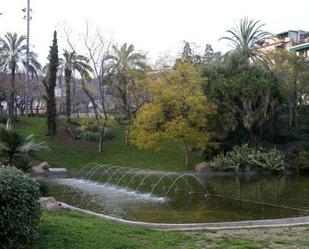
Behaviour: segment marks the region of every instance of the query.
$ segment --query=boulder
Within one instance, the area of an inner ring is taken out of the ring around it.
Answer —
[[[45,209],[51,211],[58,211],[62,209],[61,204],[62,203],[57,202],[55,198],[53,197],[41,197],[39,201],[43,209]]]
[[[43,174],[47,172],[50,167],[48,163],[49,162],[44,162],[42,163],[37,166],[32,167],[31,169],[31,173],[36,174]]]
[[[205,162],[204,162],[197,164],[195,167],[195,172],[200,173],[206,172],[209,171],[209,167],[207,163]]]

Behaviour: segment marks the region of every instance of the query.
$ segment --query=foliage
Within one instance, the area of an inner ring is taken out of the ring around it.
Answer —
[[[43,150],[38,153],[34,153],[34,157],[42,161],[47,161],[53,165],[64,165],[71,170],[79,170],[91,161],[94,161],[99,163],[117,165],[125,167],[136,167],[144,169],[171,171],[182,171],[187,170],[182,156],[183,152],[179,142],[169,140],[164,143],[162,151],[158,152],[154,151],[143,151],[139,150],[134,146],[126,146],[123,141],[125,129],[122,125],[115,124],[112,128],[115,138],[106,142],[105,147],[105,153],[97,153],[96,143],[86,143],[82,140],[73,141],[64,138],[65,134],[60,133],[52,141],[45,136],[46,125],[43,118],[31,117],[33,118],[21,118],[21,122],[17,123],[16,129],[26,136],[33,133],[36,141],[45,141],[50,150]],[[202,160],[200,151],[192,151],[190,154],[191,166]],[[60,129],[64,129],[67,125],[65,119],[59,118],[58,124]]]
[[[272,61],[272,69],[280,80],[280,88],[285,98],[285,102],[289,108],[289,126],[294,127],[298,126],[298,114],[299,110],[302,106],[309,95],[309,72],[308,74],[309,65],[308,61],[302,56],[297,55],[296,53],[284,50],[277,50],[267,54],[268,58]]]
[[[48,60],[49,58],[49,63],[47,66],[47,70],[45,78],[43,81],[43,85],[44,85],[46,91],[46,95],[45,97],[47,104],[47,114],[48,136],[52,136],[52,137],[56,134],[57,130],[56,115],[56,109],[55,90],[57,78],[57,74],[59,61],[58,55],[57,32],[55,31],[53,35],[53,40],[52,45],[50,48],[49,55]]]
[[[222,153],[215,157],[211,163],[210,161],[210,168],[217,170],[232,170],[236,171],[243,170],[249,168],[260,169],[264,170],[277,171],[281,171],[284,169],[284,165],[283,158],[280,152],[275,148],[268,150],[261,147],[251,148],[246,144],[240,146],[235,146],[232,151],[227,152],[226,155]]]
[[[39,222],[41,211],[40,205],[38,201],[40,194],[38,184],[29,177],[17,170],[2,168],[0,171],[0,210],[1,208],[0,217],[0,248],[11,249],[25,248],[37,235],[37,226]]]
[[[309,170],[309,152],[302,152],[299,156],[298,161],[299,169],[304,170]]]
[[[254,62],[262,62],[268,64],[268,62],[263,51],[257,49],[260,45],[261,42],[268,38],[269,39],[273,35],[261,29],[266,25],[258,21],[253,20],[246,17],[240,20],[237,26],[226,31],[227,36],[221,38],[221,39],[229,41],[232,45],[234,49],[239,50],[244,54],[246,58],[250,59]]]
[[[10,75],[10,88],[8,92],[9,98],[8,97],[9,117],[10,121],[13,125],[15,122],[15,110],[14,112],[15,104],[15,100],[16,90],[15,86],[16,74],[19,73],[23,74],[25,72],[25,68],[28,66],[29,73],[33,76],[37,76],[39,71],[41,70],[41,66],[37,60],[37,55],[33,51],[29,51],[28,56],[28,65],[27,62],[27,53],[26,36],[20,36],[16,33],[8,33],[2,38],[0,38],[0,66],[4,71],[6,73]]]
[[[47,197],[50,191],[50,186],[46,179],[42,178],[37,178],[39,179],[36,179],[37,184],[38,182],[39,187],[40,195],[44,197]]]
[[[73,75],[75,71],[80,72],[80,73],[86,70],[91,71],[92,71],[92,69],[88,64],[88,60],[85,56],[77,54],[76,51],[71,51],[65,50],[63,56],[63,60],[62,57],[59,61],[60,71],[63,71],[65,79],[66,93],[66,116],[70,121],[71,113],[71,82]]]
[[[18,169],[24,172],[30,172],[32,165],[30,160],[28,156],[18,156],[14,161],[14,166]]]
[[[215,145],[211,142],[212,134],[206,130],[208,118],[210,114],[214,113],[215,109],[203,93],[201,86],[203,79],[192,63],[178,63],[178,65],[174,70],[163,75],[161,80],[156,81],[149,85],[152,102],[146,103],[138,113],[132,127],[131,136],[133,142],[141,149],[153,149],[158,151],[162,149],[163,140],[172,139],[180,142],[184,147],[186,159],[186,164],[188,164],[188,152],[193,149],[204,149]]]
[[[93,142],[98,142],[100,139],[100,134],[98,132],[86,131],[83,133],[82,134],[82,138],[88,141]]]
[[[237,128],[247,130],[247,143],[249,139],[250,145],[255,144],[261,127],[274,113],[278,109],[279,105],[282,101],[282,97],[278,80],[272,71],[261,65],[249,63],[243,53],[233,52],[225,57],[221,63],[205,69],[203,74],[210,79],[204,85],[204,92],[206,96],[218,106],[218,114],[212,117],[212,126],[217,131],[219,136],[227,137],[229,133]]]
[[[97,120],[90,118],[82,118],[80,124],[81,124],[80,128],[75,129],[75,134],[77,134],[86,140],[94,142],[99,142],[100,138],[100,134],[99,133],[100,129],[104,128],[103,140],[110,140],[114,138],[113,130],[109,127],[113,127],[115,124],[114,120],[110,118],[111,119],[104,120],[106,119],[100,119],[99,122]]]
[[[146,57],[143,53],[136,52],[134,46],[131,44],[124,43],[120,48],[113,46],[114,54],[110,56],[111,64],[111,72],[114,76],[111,85],[115,89],[115,93],[120,101],[116,105],[116,111],[118,114],[118,116],[123,116],[126,120],[128,124],[126,134],[126,144],[129,145],[129,126],[130,126],[135,112],[137,112],[141,106],[145,101],[144,99],[145,95],[143,89],[139,83],[141,78],[145,81],[147,81],[148,76],[144,73],[147,71],[148,67],[146,63]]]
[[[45,143],[38,143],[34,141],[31,135],[27,137],[23,136],[22,134],[15,130],[9,125],[3,126],[5,125],[0,125],[0,157],[3,163],[7,164],[11,164],[17,161],[17,165],[21,163],[20,167],[24,169],[28,169],[29,161],[28,164],[24,161],[17,160],[18,156],[27,157],[31,151],[38,151],[42,149],[46,148]]]

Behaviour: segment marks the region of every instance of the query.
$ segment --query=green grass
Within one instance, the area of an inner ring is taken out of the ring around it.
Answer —
[[[306,227],[301,230],[293,229],[285,229],[278,234],[276,229],[260,229],[246,230],[249,239],[239,233],[236,236],[233,232],[223,231],[198,231],[186,232],[160,231],[148,229],[138,228],[105,220],[78,212],[72,211],[53,212],[45,211],[41,219],[39,226],[39,237],[30,247],[30,249],[134,249],[200,249],[210,248],[213,249],[243,249],[288,248],[308,248],[309,244]],[[259,238],[261,234],[269,234],[274,236],[266,238]],[[299,238],[294,238],[295,234]]]
[[[44,212],[39,227],[39,231],[40,235],[38,240],[29,248],[34,249],[72,249],[70,248],[79,249],[139,249],[163,249],[168,248],[172,249],[181,248],[189,249],[206,248],[221,248],[254,249],[267,248],[267,242],[249,240],[232,237],[228,237],[210,238],[214,232],[203,231],[197,232],[185,232],[159,231],[147,229],[137,228],[108,221],[93,217],[78,212],[66,211],[64,212]]]
[[[146,151],[139,150],[134,146],[126,146],[124,140],[122,129],[118,127],[114,129],[115,138],[105,144],[102,153],[97,153],[95,149],[98,145],[94,143],[91,150],[79,147],[77,145],[65,143],[60,137],[56,137],[53,141],[45,136],[46,130],[46,122],[45,118],[22,118],[15,128],[26,135],[34,134],[35,139],[38,141],[46,141],[51,149],[49,150],[45,150],[35,154],[35,157],[40,160],[47,161],[54,165],[65,167],[69,169],[79,169],[88,163],[93,162],[97,162],[105,164],[110,164],[118,166],[122,166],[144,168],[156,170],[175,171],[183,171],[188,169],[185,165],[183,151],[180,145],[175,142],[170,141],[165,144],[165,148],[162,152]],[[203,160],[201,157],[199,152],[192,152],[190,156],[191,161],[189,169],[193,169],[193,166],[197,163]],[[65,122],[60,119],[58,125],[60,128],[64,126]]]
[[[53,213],[49,212],[44,212],[39,228],[40,236],[31,248],[34,249],[72,249],[89,249],[130,249],[145,248],[150,249],[179,248],[180,245],[189,245],[183,248],[197,248],[188,246],[193,243],[189,236],[175,232],[166,232],[135,228],[107,221],[75,212],[57,212]]]

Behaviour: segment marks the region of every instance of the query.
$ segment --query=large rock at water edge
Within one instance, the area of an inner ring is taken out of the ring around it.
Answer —
[[[48,172],[48,170],[50,167],[48,163],[49,162],[44,162],[42,163],[37,166],[32,167],[31,169],[31,173],[38,174],[42,174]]]
[[[209,171],[209,167],[207,163],[205,162],[204,162],[197,164],[195,167],[195,172],[200,173],[206,172]]]
[[[53,197],[41,197],[39,201],[43,209],[45,209],[51,211],[58,211],[62,209],[61,204],[62,203],[57,202],[55,198]]]

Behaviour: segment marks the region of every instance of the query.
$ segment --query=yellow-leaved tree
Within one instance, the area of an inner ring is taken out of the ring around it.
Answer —
[[[207,130],[208,117],[215,112],[215,106],[209,102],[202,90],[202,84],[206,79],[202,78],[196,67],[191,62],[181,62],[176,65],[175,68],[158,76],[156,80],[148,84],[151,101],[145,104],[138,112],[131,128],[131,138],[133,143],[140,149],[145,149],[162,150],[164,140],[172,139],[182,144],[185,156],[185,162],[188,167],[189,164],[189,152],[194,149],[198,149],[202,150],[216,145],[212,140],[213,134]]]

